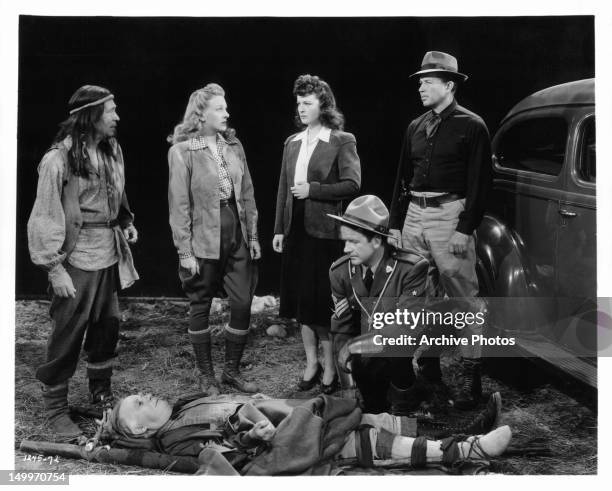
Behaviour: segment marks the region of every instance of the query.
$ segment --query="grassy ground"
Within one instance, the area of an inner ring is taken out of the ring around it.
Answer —
[[[507,456],[497,459],[492,466],[492,471],[510,474],[595,474],[597,470],[597,414],[549,385],[539,385],[528,390],[519,390],[484,375],[484,392],[501,391],[504,403],[504,423],[511,425],[514,437],[511,445],[540,444],[548,446],[552,451],[549,456]],[[116,395],[121,396],[140,391],[148,391],[172,400],[182,395],[197,391],[197,373],[186,333],[188,307],[186,302],[162,300],[153,302],[122,302],[122,337],[119,343],[113,386]],[[50,329],[47,301],[21,301],[16,303],[16,341],[15,448],[24,440],[52,440],[52,435],[44,421],[39,385],[34,376],[35,368],[43,361],[47,334]],[[242,365],[244,374],[259,384],[262,392],[273,397],[308,397],[314,395],[315,389],[309,393],[296,393],[294,389],[303,369],[305,360],[297,325],[288,325],[286,338],[268,337],[264,330],[275,321],[277,306],[273,298],[256,299],[258,313],[254,314],[252,332]],[[94,464],[86,461],[59,458],[58,462],[36,462],[16,449],[15,468],[25,470],[63,471],[73,474],[173,474],[167,472],[120,465]],[[224,303],[215,301],[212,318],[219,331],[214,337],[213,354],[217,371],[222,366],[223,340],[220,330],[229,317]],[[84,362],[81,362],[70,388],[69,404],[85,404],[88,398]],[[450,386],[458,384],[456,367],[447,356],[443,361],[445,379]],[[95,427],[91,420],[82,419],[78,422],[85,432],[93,434]],[[406,470],[388,470],[384,473],[406,473]],[[363,473],[367,471],[354,469],[352,473]]]

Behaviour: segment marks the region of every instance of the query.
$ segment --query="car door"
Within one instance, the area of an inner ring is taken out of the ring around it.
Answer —
[[[572,146],[569,152],[571,159],[565,173],[566,191],[559,201],[559,227],[557,251],[557,277],[558,321],[553,333],[556,338],[565,347],[578,354],[588,355],[595,354],[596,346],[596,295],[597,281],[596,194],[596,149],[594,108],[590,107],[582,110],[575,115],[571,136]]]
[[[494,212],[502,217],[518,236],[522,252],[530,296],[537,297],[537,301],[522,303],[523,314],[514,329],[525,331],[538,331],[543,324],[554,322],[556,305],[555,299],[558,262],[557,248],[560,218],[559,213],[559,204],[565,195],[564,169],[569,148],[568,137],[572,119],[562,107],[544,107],[520,113],[508,121],[501,127],[494,140],[494,165],[495,173],[494,186],[497,208]]]

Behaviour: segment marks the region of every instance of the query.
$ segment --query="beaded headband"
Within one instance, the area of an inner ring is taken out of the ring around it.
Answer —
[[[105,102],[114,98],[114,94],[110,94],[100,99],[83,105],[79,107],[73,109],[69,111],[70,116],[71,115],[85,108],[97,105],[102,104]]]

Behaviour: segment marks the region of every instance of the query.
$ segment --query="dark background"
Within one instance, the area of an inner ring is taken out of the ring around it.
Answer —
[[[142,280],[123,293],[132,296],[182,296],[177,274],[177,259],[168,224],[166,138],[182,117],[191,92],[214,80],[225,88],[232,124],[244,146],[254,183],[260,217],[259,234],[263,250],[258,295],[278,291],[280,258],[271,248],[276,194],[283,142],[294,131],[292,85],[298,74],[314,73],[329,82],[347,122],[346,129],[356,135],[362,167],[362,193],[377,194],[389,205],[403,131],[411,120],[423,112],[415,80],[407,77],[417,70],[426,50],[449,51],[459,59],[459,70],[471,77],[458,91],[458,102],[482,116],[493,134],[503,116],[519,100],[537,90],[560,83],[594,76],[594,17],[426,18],[205,18],[20,17],[18,120],[16,292],[18,296],[44,294],[47,276],[30,262],[27,247],[26,223],[35,197],[38,162],[52,141],[60,123],[67,115],[67,100],[81,84],[104,85],[115,94],[120,117],[119,138],[125,157],[128,194],[141,238],[132,251]]]

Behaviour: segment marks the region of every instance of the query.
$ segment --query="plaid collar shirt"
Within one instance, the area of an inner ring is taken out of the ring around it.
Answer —
[[[213,157],[217,163],[219,171],[219,189],[220,199],[223,200],[231,199],[233,196],[233,183],[229,171],[227,163],[223,156],[223,152],[224,148],[227,144],[226,140],[219,134],[217,134],[217,152],[215,152],[213,148],[209,148]],[[197,150],[209,147],[203,136],[197,136],[190,141],[190,150]]]

